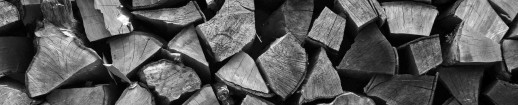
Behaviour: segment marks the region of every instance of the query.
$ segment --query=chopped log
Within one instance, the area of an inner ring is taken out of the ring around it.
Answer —
[[[362,79],[369,79],[375,74],[381,74],[394,75],[397,71],[397,54],[395,48],[394,49],[383,35],[375,24],[371,24],[367,26],[366,25],[365,29],[361,30],[354,40],[355,41],[350,49],[346,53],[339,65],[336,67],[339,74],[345,76],[353,78]]]
[[[381,5],[378,0],[369,0],[370,3],[372,7],[373,7],[377,14],[380,20],[379,20],[377,24],[381,27],[382,26],[386,23],[387,19],[387,17],[386,13],[384,9]]]
[[[488,90],[485,91],[484,94],[485,95],[495,104],[500,105],[512,105],[518,103],[518,84],[515,84],[500,80],[497,80],[489,86]]]
[[[130,34],[115,38],[109,40],[108,42],[110,45],[111,53],[112,57],[113,65],[121,71],[125,75],[129,78],[133,76],[136,70],[135,69],[144,62],[160,50],[161,46],[164,44],[160,41],[151,34],[143,32],[136,31],[131,33]]]
[[[452,97],[448,99],[441,105],[463,105],[456,99],[454,98],[456,97]]]
[[[325,7],[318,18],[314,21],[313,26],[308,34],[308,37],[318,42],[319,43],[324,45],[324,47],[328,47],[337,52],[340,50],[340,47],[344,38],[344,34],[346,23],[346,22],[345,18],[342,18],[326,7]]]
[[[255,61],[247,54],[243,52],[240,52],[233,56],[224,66],[220,68],[216,74],[216,77],[220,79],[226,84],[231,87],[244,92],[264,97],[271,97],[272,95],[269,90],[256,65]]]
[[[439,77],[443,84],[444,83],[446,87],[450,92],[461,104],[466,105],[471,105],[479,103],[478,101],[479,97],[479,89],[484,71],[484,68],[478,67],[466,67],[462,66],[460,67],[448,67],[439,69]]]
[[[111,36],[111,34],[107,29],[104,23],[108,23],[109,22],[105,22],[103,14],[95,8],[95,0],[79,0],[77,1],[76,2],[77,6],[79,9],[81,16],[84,28],[86,35],[90,42],[91,41],[96,41],[101,39],[106,38]]]
[[[131,85],[124,90],[122,94],[116,102],[115,105],[155,105],[154,97],[152,95],[149,91],[149,90],[144,87],[143,87],[138,83],[132,83]]]
[[[32,43],[32,42],[33,41],[28,38],[24,37],[0,37],[0,59],[0,72],[0,77],[1,77],[13,74],[20,74],[24,74],[26,71],[31,61],[34,54]],[[21,78],[24,78],[23,75],[22,76]]]
[[[344,92],[346,93],[342,93],[338,96],[330,103],[318,104],[319,105],[375,105],[375,102],[371,99],[367,97],[363,96],[350,92]]]
[[[181,105],[219,105],[219,103],[211,86],[211,85],[208,84],[204,86],[203,85],[202,89],[201,89],[195,93]]]
[[[295,92],[303,80],[306,72],[307,60],[307,56],[304,50],[297,42],[295,36],[291,34],[288,34],[278,39],[270,45],[266,52],[265,52],[257,58],[258,67],[262,72],[266,80],[273,92],[280,96],[284,100],[293,93]]]
[[[173,6],[173,7],[182,5],[186,5],[184,4],[188,2],[191,0],[132,0],[131,5],[132,3],[132,7],[131,8],[135,10],[136,9],[149,9],[158,8],[169,7]]]
[[[95,0],[94,3],[94,8],[99,11],[102,14],[104,22],[105,27],[112,36],[114,35],[125,34],[129,33],[133,31],[133,27],[130,20],[132,19],[132,15],[125,10],[119,0]]]
[[[33,97],[39,96],[45,94],[58,87],[64,85],[71,84],[87,80],[93,81],[97,80],[102,81],[108,78],[106,70],[103,70],[102,61],[95,51],[82,45],[82,42],[78,39],[70,32],[61,30],[50,23],[45,23],[45,27],[35,32],[36,36],[35,43],[37,51],[26,73],[26,83],[30,96]]]
[[[398,48],[398,54],[401,59],[402,64],[407,64],[405,65],[400,65],[403,71],[404,70],[409,70],[405,72],[416,75],[421,75],[426,73],[430,70],[437,67],[438,66],[443,62],[441,49],[440,40],[438,35],[434,35],[436,36],[432,36],[419,38],[410,42],[399,47]]]
[[[378,14],[374,8],[373,8],[368,0],[334,0],[333,10],[337,11],[337,14],[347,19],[347,24],[346,28],[349,32],[346,33],[355,33],[360,30],[368,24],[375,21],[379,18]]]
[[[365,93],[369,96],[377,97],[385,101],[387,105],[432,105],[433,98],[437,79],[437,77],[424,75],[422,76],[417,76],[405,74],[403,75],[397,75],[392,77],[379,75],[374,76],[369,83],[364,89]]]
[[[116,99],[120,93],[118,92],[117,91],[115,86],[107,85],[97,85],[99,86],[91,87],[78,88],[64,89],[57,89],[51,92],[50,94],[46,96],[46,100],[48,104],[55,105],[111,105],[115,104],[116,100]]]
[[[254,13],[254,7],[253,2],[242,2],[239,0],[226,0],[222,8],[214,18],[204,23],[197,26],[197,31],[206,46],[207,45],[211,50],[212,54],[217,62],[220,62],[226,59],[242,50],[247,50],[253,41],[256,35]]]
[[[180,32],[170,41],[169,42],[167,46],[168,50],[172,50],[172,52],[181,53],[181,58],[182,62],[184,62],[186,66],[192,67],[196,72],[196,73],[201,76],[206,78],[202,78],[202,82],[207,83],[210,81],[211,73],[208,62],[203,52],[203,50],[194,26],[190,25],[185,28]]]
[[[513,71],[518,71],[518,53],[517,55],[518,49],[518,42],[517,40],[513,40],[505,39],[502,42],[502,52],[504,61],[507,68],[508,72],[513,73],[515,72]]]
[[[242,105],[276,105],[268,101],[252,95],[246,95],[246,96],[243,100],[241,104]]]
[[[401,35],[407,35],[426,36],[430,36],[431,31],[436,17],[439,11],[434,6],[426,4],[408,1],[396,1],[394,2],[388,2],[382,3],[384,9],[387,15],[387,21],[389,29],[391,34],[397,37]]]
[[[13,27],[16,22],[20,21],[21,17],[18,9],[12,4],[7,1],[1,0],[0,1],[0,33],[6,33],[4,32],[9,31],[15,28]]]
[[[140,72],[139,70],[139,75],[140,81],[143,81],[152,90],[150,91],[157,95],[156,99],[157,103],[162,105],[167,104],[178,104],[178,100],[181,98],[186,97],[194,92],[199,89],[201,85],[201,81],[198,76],[193,69],[188,67],[184,66],[181,62],[162,59],[156,62],[153,62],[144,66]],[[166,77],[168,78],[161,78]]]
[[[491,5],[492,5],[494,9],[506,23],[510,23],[514,20],[518,13],[518,7],[515,5],[518,5],[518,1],[514,0],[488,0]]]
[[[71,1],[67,0],[42,0],[41,5],[41,10],[43,14],[44,19],[57,27],[60,27],[69,30],[76,31],[77,23],[73,16],[72,6]]]
[[[310,63],[308,71],[308,75],[305,84],[304,82],[300,91],[301,95],[298,103],[301,104],[310,102],[315,100],[322,99],[328,99],[333,98],[343,93],[340,78],[337,72],[332,65],[327,55],[325,50],[323,48],[319,48],[316,53],[313,57],[309,59]]]
[[[34,102],[36,101],[32,99],[24,92],[26,91],[24,85],[19,83],[7,81],[8,80],[4,80],[0,81],[0,103],[3,105],[27,105],[38,104]]]

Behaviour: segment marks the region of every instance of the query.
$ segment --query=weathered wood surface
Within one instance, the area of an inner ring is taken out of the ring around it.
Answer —
[[[518,13],[518,6],[515,5],[518,5],[518,1],[514,0],[488,0],[490,4],[491,4],[493,8],[498,14],[506,23],[510,23],[514,20]]]
[[[146,9],[159,8],[175,6],[179,6],[186,3],[187,2],[191,1],[189,0],[132,0],[131,3],[132,9]]]
[[[213,54],[216,61],[220,62],[226,59],[242,50],[247,50],[250,45],[253,41],[256,36],[254,13],[254,7],[253,2],[249,1],[248,2],[239,0],[226,0],[223,6],[216,16],[210,20],[204,23],[197,26],[197,31],[201,38],[205,44],[209,46]]]
[[[152,93],[148,92],[150,91],[144,87],[143,87],[138,83],[133,83],[125,89],[116,102],[115,105],[155,105],[155,101],[153,96]]]
[[[227,85],[222,82],[217,82],[213,84],[213,87],[215,91],[215,94],[217,98],[222,105],[235,105],[235,101],[233,97],[231,95],[235,94],[234,93],[230,91],[230,90]]]
[[[22,37],[0,37],[0,77],[1,77],[12,74],[24,74],[34,55],[32,40],[28,39],[30,38]]]
[[[96,9],[95,8],[95,0],[79,0],[75,2],[81,14],[82,21],[86,35],[90,42],[91,41],[96,41],[101,39],[106,38],[111,36],[111,34],[107,29],[105,25],[105,23],[104,16],[101,12]]]
[[[4,32],[12,29],[15,22],[22,20],[18,9],[13,4],[8,2],[9,1],[0,0],[0,32]]]
[[[512,72],[518,70],[518,42],[517,40],[513,40],[505,39],[502,42],[502,52],[504,61],[507,68],[508,72],[513,73],[515,72]]]
[[[467,67],[461,66],[459,67],[448,67],[439,69],[439,78],[441,81],[449,91],[461,104],[466,105],[471,105],[478,104],[479,102],[479,93],[482,77],[484,72],[484,68],[480,67]]]
[[[317,105],[375,105],[375,102],[371,99],[365,96],[363,96],[350,92],[344,92],[346,93],[342,93],[334,99],[331,103],[327,103],[319,104]]]
[[[368,79],[375,74],[381,74],[394,75],[398,66],[397,62],[397,54],[395,49],[394,49],[383,35],[375,24],[370,24],[370,25],[361,30],[355,39],[355,43],[353,43],[351,48],[348,50],[340,63],[337,67],[338,73],[344,76],[363,79]]]
[[[344,37],[344,33],[346,25],[346,21],[345,18],[341,17],[333,12],[329,8],[325,7],[318,18],[314,21],[313,26],[308,34],[308,37],[318,42],[319,43],[324,45],[324,47],[328,47],[335,51],[339,51]]]
[[[188,67],[184,66],[181,62],[162,59],[158,61],[145,65],[139,73],[140,81],[143,81],[151,90],[151,91],[157,95],[157,103],[162,105],[167,104],[178,104],[177,100],[183,97],[189,97],[187,96],[193,93],[201,87],[201,81],[198,76],[193,69]]]
[[[359,31],[368,24],[378,19],[378,14],[374,8],[371,5],[368,0],[334,0],[334,4],[333,6],[334,10],[338,12],[339,15],[347,19],[347,27],[349,27],[350,31]]]
[[[132,15],[125,10],[119,0],[95,0],[94,3],[94,8],[99,11],[100,11],[103,17],[105,27],[112,36],[114,35],[125,34],[129,33],[133,31],[133,26],[131,23]]]
[[[217,99],[215,94],[211,85],[208,84],[204,86],[200,90],[195,93],[181,105],[219,105],[219,103]]]
[[[41,10],[43,14],[44,19],[57,27],[60,27],[69,30],[76,31],[77,23],[77,22],[73,16],[73,13],[71,1],[67,0],[42,0],[41,5]]]
[[[314,1],[312,0],[286,0],[282,6],[276,11],[280,11],[284,17],[284,22],[288,31],[286,32],[290,32],[293,36],[294,35],[298,43],[303,43],[305,39],[306,39],[310,28],[311,22],[312,17],[314,9]]]
[[[117,91],[115,86],[107,85],[97,85],[99,86],[89,87],[76,88],[64,89],[56,89],[46,96],[46,102],[52,105],[113,105],[116,101],[116,99],[119,93]]]
[[[381,3],[386,13],[388,26],[391,34],[398,35],[409,35],[426,36],[430,36],[431,31],[436,17],[439,11],[434,6],[426,4],[408,1],[396,1],[392,2],[387,2]]]
[[[512,105],[518,103],[518,84],[515,84],[500,80],[497,80],[489,86],[489,88],[483,93],[494,103],[492,104],[503,105]]]
[[[443,62],[441,49],[440,40],[438,35],[434,35],[436,36],[423,37],[407,43],[399,47],[398,48],[398,54],[401,59],[402,64],[407,64],[405,65],[400,65],[400,67],[405,69],[407,73],[413,74],[416,75],[421,75],[438,66]]]
[[[135,69],[144,62],[159,51],[163,44],[153,35],[148,33],[136,31],[126,35],[110,39],[108,42],[110,46],[113,63],[114,66],[119,69],[122,73],[128,77],[130,77],[135,74]]]
[[[367,86],[365,86],[364,91],[368,96],[378,97],[384,101],[389,105],[431,105],[433,99],[435,88],[437,81],[437,77],[433,76],[417,76],[405,74],[401,75],[397,75],[392,77],[388,76],[377,75],[373,77]]]
[[[1,80],[0,83],[0,105],[26,105],[37,104],[35,100],[31,99],[25,92],[26,92],[26,90],[23,84],[13,82],[6,80]]]
[[[272,96],[270,91],[267,86],[256,65],[255,61],[247,54],[243,52],[242,52],[235,54],[224,66],[220,68],[216,74],[216,77],[220,79],[226,84],[229,86],[248,93],[253,94],[264,97],[268,97]]]
[[[293,93],[294,93],[301,83],[304,77],[306,72],[307,64],[308,59],[306,53],[302,47],[297,43],[295,36],[291,34],[288,34],[278,39],[270,45],[266,52],[259,56],[256,61],[266,80],[273,92],[280,96],[284,100]]]
[[[241,104],[242,105],[276,105],[268,101],[252,95],[246,95]]]
[[[447,99],[442,105],[463,105],[454,97],[450,97],[452,98]]]

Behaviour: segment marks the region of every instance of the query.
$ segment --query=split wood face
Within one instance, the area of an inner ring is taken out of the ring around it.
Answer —
[[[311,30],[308,35],[309,37],[310,38],[317,41],[334,50],[335,51],[339,51],[340,49],[341,44],[344,37],[344,33],[346,24],[346,22],[345,18],[342,18],[326,7],[325,7],[318,18],[315,21]]]
[[[413,2],[409,1],[399,1],[395,2],[386,2],[382,4],[385,11],[387,15],[387,21],[391,34],[399,34],[412,35],[425,36],[429,36],[436,17],[438,13],[438,11],[434,6],[426,4]]]
[[[7,1],[1,0],[0,3],[0,20],[3,20],[1,21],[0,22],[0,31],[7,31],[8,27],[11,27],[9,26],[8,25],[12,24],[17,21],[19,21],[21,17],[17,8],[12,4]]]
[[[34,52],[32,48],[32,42],[30,39],[23,37],[0,37],[0,59],[0,72],[0,77],[1,77],[12,74],[24,74],[34,55]]]
[[[102,15],[104,20],[104,24],[106,28],[110,33],[110,35],[114,35],[125,34],[129,33],[133,31],[133,26],[130,21],[132,18],[130,14],[125,10],[119,0],[95,0],[94,4],[95,2],[94,8],[99,11],[100,11]]]
[[[124,90],[122,94],[119,98],[115,104],[116,105],[155,105],[154,97],[153,97],[152,93],[148,92],[150,91],[148,90],[137,83],[132,83],[131,85]]]
[[[436,36],[432,36],[419,38],[410,42],[399,47],[398,50],[400,58],[407,58],[403,60],[400,61],[404,62],[408,65],[402,65],[400,66],[405,66],[409,73],[417,75],[421,75],[426,73],[430,70],[438,66],[443,62],[441,49],[439,36],[437,34]]]
[[[113,93],[115,88],[114,86],[104,85],[98,85],[100,86],[90,87],[79,88],[63,89],[58,89],[51,92],[46,98],[47,103],[51,104],[52,105],[110,105],[115,103],[116,94]]]
[[[259,70],[255,64],[255,61],[247,54],[243,52],[240,52],[232,57],[224,66],[220,68],[216,74],[216,76],[222,80],[228,85],[234,87],[238,89],[241,89],[249,93],[258,95],[259,96],[269,96],[270,91],[269,90],[259,71]]]
[[[212,76],[212,75],[209,68],[209,64],[204,53],[200,42],[194,26],[190,25],[185,28],[180,32],[170,41],[169,42],[167,46],[169,50],[172,50],[173,52],[177,52],[182,54],[182,58],[181,58],[185,65],[191,67],[197,72],[200,77],[208,77],[206,78],[202,78],[203,83],[211,81],[207,78]]]
[[[357,31],[361,30],[364,27],[368,24],[374,21],[378,18],[378,15],[374,9],[370,4],[368,0],[334,0],[334,7],[340,16],[347,19],[350,25],[351,24],[353,25],[347,27],[352,27]]]
[[[246,95],[241,104],[242,105],[274,105],[274,104],[268,101],[252,95]]]
[[[30,105],[34,100],[30,98],[29,97],[25,92],[26,92],[25,87],[21,84],[13,82],[5,81],[0,81],[0,105]]]
[[[511,23],[515,18],[518,13],[518,6],[515,5],[518,5],[518,1],[514,0],[488,0],[493,7],[493,8],[503,20],[507,23]]]
[[[286,27],[291,34],[295,36],[297,42],[303,44],[304,41],[307,37],[310,28],[314,7],[314,1],[312,0],[286,0],[286,2],[280,7],[278,11],[282,11],[281,13],[283,14]]]
[[[187,101],[186,101],[181,105],[219,105],[219,103],[213,90],[212,86],[210,84],[206,84],[208,85],[202,86],[204,87],[190,97]]]
[[[344,92],[346,93],[342,93],[334,99],[331,103],[319,104],[317,105],[375,105],[375,102],[371,99],[367,97],[363,96],[350,92]]]
[[[181,4],[186,4],[184,3],[189,2],[189,0],[132,0],[131,3],[132,7],[130,8],[135,9],[149,9],[165,7],[177,6]]]
[[[518,41],[514,40],[510,40],[506,39],[502,41],[502,48],[503,58],[505,62],[506,66],[508,70],[508,72],[513,73],[517,70],[518,66],[518,53],[515,52],[518,52]]]
[[[91,41],[96,41],[105,38],[109,37],[112,35],[107,29],[105,25],[106,22],[105,22],[103,14],[95,8],[95,0],[77,0],[76,3],[81,15],[82,20],[86,35],[90,42]]]
[[[518,103],[518,100],[515,99],[518,97],[518,84],[515,84],[500,80],[496,80],[488,89],[484,94],[485,95],[495,104],[502,105],[510,105]]]
[[[405,74],[406,75],[397,75],[392,77],[379,75],[375,76],[371,80],[364,89],[364,92],[369,96],[377,97],[385,101],[389,105],[431,105],[434,94],[437,77],[431,76],[417,76]],[[399,95],[403,93],[405,95]]]
[[[302,85],[302,87],[300,91],[302,95],[301,94],[301,99],[299,100],[299,104],[306,103],[316,100],[320,99],[324,99],[333,98],[343,92],[339,75],[332,65],[327,55],[325,50],[322,48],[320,48],[317,55],[315,57],[314,66],[309,69],[308,71],[308,75],[306,83]]]
[[[484,68],[478,67],[479,68],[471,67],[458,67],[456,68],[452,67],[450,68],[443,68],[438,72],[440,72],[439,77],[442,82],[443,82],[450,92],[459,102],[460,103],[464,105],[472,105],[477,104],[479,103],[478,98],[479,100],[479,92],[483,74],[484,72]]]

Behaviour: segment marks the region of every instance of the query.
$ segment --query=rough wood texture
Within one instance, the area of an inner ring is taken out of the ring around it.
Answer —
[[[319,17],[314,22],[310,32],[309,31],[308,37],[334,50],[335,51],[339,51],[340,49],[341,44],[344,37],[344,33],[346,24],[346,22],[345,18],[339,16],[332,11],[326,7],[325,7],[323,11],[321,12]]]
[[[20,15],[18,9],[12,4],[7,1],[1,0],[0,1],[0,32],[8,31],[8,30],[12,29],[12,27],[15,22],[20,21],[21,16]]]
[[[484,95],[488,96],[491,101],[495,104],[500,105],[512,105],[518,103],[518,85],[504,81],[500,80],[497,80],[491,85],[489,87],[484,93]]]
[[[284,18],[284,24],[286,25],[287,31],[294,35],[298,43],[303,43],[307,36],[310,28],[311,22],[312,17],[314,9],[314,1],[312,0],[286,0],[286,2],[276,11],[282,11],[281,13],[283,14]]]
[[[108,42],[110,45],[111,53],[114,66],[119,69],[122,73],[128,77],[131,77],[134,73],[136,68],[149,58],[159,51],[162,45],[162,43],[152,35],[148,33],[140,32],[133,32],[128,35],[123,36],[114,38],[109,40]]]
[[[448,99],[441,105],[462,105],[458,100],[453,97],[452,97]]]
[[[152,95],[147,89],[143,87],[138,83],[132,83],[131,85],[124,90],[122,94],[119,98],[115,104],[116,105],[155,105],[154,97]]]
[[[405,62],[401,64],[408,64],[406,65],[400,65],[407,70],[409,70],[406,72],[416,75],[421,75],[438,66],[443,62],[440,41],[438,34],[434,36],[420,38],[398,47],[398,54],[400,58],[407,58],[400,61]]]
[[[43,14],[44,19],[57,27],[60,27],[69,30],[75,31],[77,26],[77,21],[74,19],[73,14],[71,1],[67,0],[42,0],[41,5],[41,10]]]
[[[186,101],[181,105],[219,105],[219,103],[211,86],[211,85],[208,84],[204,86],[203,87],[202,89],[198,91],[194,94]]]
[[[243,52],[240,52],[233,56],[224,66],[220,68],[216,74],[216,77],[222,80],[227,85],[242,91],[264,97],[271,96],[269,90],[256,65],[254,60],[247,54]]]
[[[385,74],[392,75],[396,73],[397,61],[397,54],[395,49],[394,49],[383,35],[375,24],[370,24],[369,26],[365,27],[365,29],[359,32],[359,33],[355,39],[355,43],[353,43],[351,48],[348,50],[340,63],[337,67],[339,73],[348,77],[364,79],[368,79],[375,74]]]
[[[387,17],[386,13],[384,9],[381,5],[378,0],[369,0],[369,1],[371,5],[374,9],[378,15],[379,19],[380,19],[377,24],[379,25],[377,26],[382,26],[386,23]]]
[[[510,73],[513,73],[513,71],[518,70],[518,42],[517,40],[513,40],[505,39],[502,43],[502,52],[504,61],[506,65],[507,69]]]
[[[140,80],[147,84],[153,93],[157,94],[157,102],[162,105],[167,104],[175,104],[176,100],[182,97],[187,97],[188,94],[193,93],[201,87],[201,81],[198,76],[193,69],[185,66],[181,63],[176,61],[172,61],[163,59],[156,62],[153,62],[144,66],[140,72],[139,70],[139,76]]]
[[[239,0],[226,0],[223,6],[216,16],[210,20],[204,23],[197,26],[197,31],[200,35],[202,40],[209,46],[213,54],[216,61],[220,62],[226,59],[242,50],[246,50],[250,45],[253,41],[256,36],[255,24],[254,13],[254,7],[253,2],[249,1],[248,2]]]
[[[78,88],[64,89],[58,89],[53,91],[48,95],[46,97],[46,102],[52,105],[113,105],[116,101],[117,96],[119,95],[117,91],[115,86],[107,85],[97,85],[99,86],[91,87]]]
[[[437,78],[433,76],[416,76],[406,74],[402,75],[398,75],[391,77],[378,75],[374,76],[364,89],[364,92],[369,96],[377,97],[385,101],[387,105],[431,105],[433,99]]]
[[[242,105],[276,105],[268,101],[252,95],[246,95],[241,104]]]
[[[111,34],[107,29],[105,25],[105,22],[103,14],[95,8],[95,0],[80,0],[76,1],[77,6],[79,9],[81,16],[84,28],[86,35],[90,42],[91,41],[96,41],[101,39],[106,38],[111,36]]]
[[[494,9],[506,23],[511,23],[515,18],[518,13],[518,6],[515,5],[518,5],[518,1],[514,0],[488,0],[491,5],[492,5]]]
[[[334,10],[341,16],[347,19],[347,27],[352,27],[349,29],[353,29],[350,31],[358,31],[360,30],[368,24],[375,21],[377,18],[378,20],[378,15],[376,11],[371,5],[368,0],[334,0]]]
[[[190,0],[132,0],[131,5],[132,3],[132,9],[147,9],[160,7],[164,7],[179,6],[180,4],[184,4]]]
[[[371,99],[367,97],[363,96],[350,92],[344,92],[346,93],[342,93],[338,96],[330,103],[318,104],[319,105],[375,105],[375,102]]]
[[[449,67],[445,68],[441,68],[439,71],[439,77],[442,82],[445,86],[450,92],[461,104],[466,105],[471,105],[478,104],[479,94],[479,89],[484,71],[484,68],[478,67]]]
[[[296,42],[296,38],[291,34],[288,34],[278,39],[270,45],[266,52],[259,56],[256,61],[266,80],[273,92],[280,96],[284,100],[293,93],[294,93],[301,83],[304,77],[306,72],[307,60],[307,56],[303,48]]]
[[[436,17],[438,13],[438,11],[434,6],[426,4],[413,2],[409,1],[397,1],[393,2],[386,2],[382,4],[387,16],[387,21],[389,29],[391,34],[399,35],[403,34],[408,35],[429,36]]]
[[[33,46],[32,47],[32,42],[33,41],[28,38],[24,37],[0,37],[0,59],[0,72],[0,77],[1,77],[12,74],[24,74],[34,55]]]
[[[8,80],[3,80],[1,81],[0,82],[0,105],[27,105],[36,104],[34,100],[30,98],[29,97],[25,92],[26,92],[25,87],[21,84],[13,82],[7,81]]]
[[[20,18],[24,25],[29,26],[29,24],[35,24],[33,23],[37,21],[35,20],[38,20],[42,18],[41,7],[40,8],[41,0],[20,0],[23,10],[23,14]]]
[[[91,80],[101,80],[103,76],[108,76],[107,73],[102,67],[102,61],[95,51],[82,45],[81,41],[68,31],[63,31],[49,23],[45,23],[45,27],[35,32],[36,36],[35,43],[37,50],[37,52],[30,65],[26,74],[26,82],[29,93],[31,97],[39,96],[45,94],[58,87],[64,85],[71,83],[75,83],[86,79]]]
[[[133,31],[133,26],[130,21],[132,19],[131,14],[126,11],[123,7],[119,0],[95,0],[94,3],[94,8],[99,11],[100,11],[102,15],[104,20],[104,24],[106,28],[112,36],[114,35],[125,34],[129,33]]]

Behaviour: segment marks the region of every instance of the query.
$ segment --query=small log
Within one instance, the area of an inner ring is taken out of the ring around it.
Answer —
[[[463,66],[459,67],[448,67],[439,69],[439,77],[441,81],[445,84],[445,86],[450,92],[461,104],[466,105],[471,105],[479,103],[478,101],[479,89],[484,71],[484,69],[480,67],[466,67]]]
[[[375,105],[375,102],[371,99],[367,97],[363,96],[350,92],[344,92],[346,93],[342,93],[334,99],[331,103],[327,103],[319,104],[317,105]]]
[[[185,97],[185,99],[189,95],[193,93],[200,88],[201,82],[198,76],[193,69],[185,66],[180,62],[162,59],[156,62],[153,62],[144,66],[140,72],[139,70],[139,75],[140,81],[143,81],[152,90],[150,91],[157,95],[156,99],[157,103],[162,105],[167,104],[171,104],[178,103],[178,99]],[[168,78],[161,78],[166,77]]]
[[[219,101],[222,105],[235,105],[235,102],[233,97],[230,96],[233,95],[233,92],[230,91],[227,85],[222,82],[216,82],[213,86],[214,90],[216,90],[215,93],[216,96]]]
[[[14,28],[16,22],[20,21],[21,17],[18,9],[12,4],[7,1],[1,0],[0,1],[0,33],[4,33],[8,31],[12,31],[15,27]]]
[[[252,95],[246,95],[246,96],[243,100],[241,104],[242,105],[276,105],[268,101]]]
[[[0,72],[0,77],[1,77],[13,74],[14,75],[21,74],[25,74],[26,71],[34,55],[33,47],[32,42],[33,41],[28,38],[24,37],[0,37],[0,59]],[[23,76],[19,78],[25,78]]]
[[[381,5],[378,0],[369,0],[370,3],[372,7],[373,7],[377,14],[380,20],[379,20],[377,24],[379,25],[377,26],[382,26],[386,23],[387,19],[388,18],[384,9]]]
[[[133,26],[131,23],[132,16],[122,5],[119,1],[120,0],[95,0],[94,3],[94,8],[99,11],[102,14],[104,22],[105,27],[112,36],[121,34],[125,34],[129,33],[133,31]]]
[[[288,34],[278,39],[270,45],[266,52],[265,52],[257,58],[258,67],[262,72],[266,80],[273,92],[280,96],[284,100],[289,96],[296,91],[305,76],[307,63],[307,56],[304,50],[297,42],[297,40],[293,34]]]
[[[344,34],[346,23],[346,22],[345,18],[342,18],[326,7],[325,7],[318,18],[314,21],[313,26],[310,31],[308,35],[308,37],[318,42],[319,43],[324,45],[324,47],[328,47],[337,52],[340,50],[341,45],[344,38]]]
[[[518,7],[515,5],[518,5],[518,1],[514,0],[488,0],[491,5],[492,5],[494,9],[498,14],[506,23],[510,23],[514,20],[518,13]]]
[[[518,52],[518,41],[516,40],[512,40],[506,39],[502,41],[502,52],[504,61],[507,68],[508,72],[513,73],[516,71],[518,71],[518,54],[515,52]]]
[[[43,14],[44,19],[57,27],[60,27],[69,30],[76,31],[77,23],[73,16],[72,6],[71,1],[67,0],[42,0],[41,5],[41,10]]]
[[[365,93],[369,96],[377,97],[385,101],[387,105],[432,105],[433,98],[437,79],[437,77],[431,76],[417,76],[405,74],[406,75],[397,75],[392,77],[379,75],[374,76],[364,89]]]
[[[108,23],[109,22],[105,22],[103,14],[95,8],[95,0],[79,0],[75,2],[80,12],[83,24],[84,29],[87,37],[90,41],[96,41],[101,39],[106,38],[111,36],[111,34],[107,29],[104,23]]]
[[[205,45],[209,46],[214,57],[217,62],[220,62],[226,59],[242,50],[247,50],[253,41],[256,35],[254,13],[254,7],[253,2],[243,2],[239,0],[226,0],[222,8],[214,18],[204,23],[197,26],[197,31],[200,35]]]
[[[256,65],[255,61],[247,54],[243,52],[240,52],[233,56],[224,66],[220,68],[216,74],[216,77],[220,79],[226,84],[231,87],[241,91],[264,97],[271,97],[272,95],[269,90]]]
[[[337,11],[337,14],[347,19],[347,24],[346,29],[351,32],[347,32],[349,33],[355,33],[360,30],[368,24],[375,21],[379,18],[378,15],[377,11],[373,8],[368,0],[334,0],[333,10]]]
[[[431,31],[436,17],[439,11],[434,6],[426,4],[408,1],[396,1],[394,2],[388,2],[382,3],[384,9],[387,15],[387,21],[390,32],[392,34],[396,37],[400,35],[407,35],[426,36],[430,36]]]
[[[135,10],[136,9],[149,9],[158,8],[169,7],[173,6],[173,7],[182,5],[186,5],[184,4],[188,2],[191,0],[132,0],[131,2],[132,6],[131,8]]]
[[[336,67],[340,75],[342,75],[353,78],[364,79],[369,79],[375,74],[380,74],[395,75],[397,68],[397,54],[395,48],[394,49],[383,35],[375,24],[371,24],[361,31],[354,40],[355,41],[350,49],[346,53],[339,65]]]
[[[2,103],[2,105],[30,105],[35,104],[36,100],[31,99],[25,92],[26,92],[24,85],[19,83],[7,81],[8,80],[3,80],[1,81],[0,82],[0,103]]]
[[[426,73],[430,70],[437,67],[438,66],[443,63],[441,49],[440,40],[438,35],[434,35],[436,36],[423,37],[407,43],[399,47],[398,48],[398,54],[401,59],[402,64],[407,64],[405,65],[401,65],[403,71],[404,70],[408,70],[407,72],[411,74],[417,75],[421,75]]]
[[[487,96],[494,104],[501,105],[512,105],[518,103],[518,84],[515,84],[500,80],[497,80],[489,86],[489,87],[483,94]]]
[[[454,98],[456,97],[452,97],[448,99],[441,105],[463,105],[456,99]]]
[[[208,84],[204,86],[203,85],[202,89],[201,89],[195,93],[181,105],[219,105],[219,103],[211,86],[211,85]]]
[[[116,102],[115,105],[155,105],[155,101],[152,95],[149,91],[149,90],[144,87],[143,87],[138,83],[132,83],[131,85],[124,90],[122,94]]]
[[[107,42],[110,44],[111,53],[112,57],[113,65],[121,71],[125,75],[129,78],[135,73],[135,69],[145,61],[158,52],[163,44],[156,38],[151,34],[143,32],[133,32],[128,35],[123,36],[111,39]]]
[[[78,88],[64,89],[58,89],[53,91],[49,94],[46,97],[46,102],[52,105],[111,105],[115,104],[116,100],[116,99],[120,93],[118,92],[117,91],[115,86],[107,85],[97,85],[99,86],[91,87]]]

